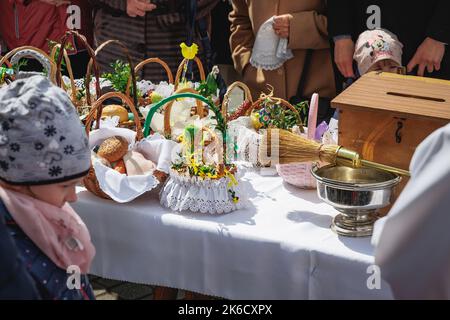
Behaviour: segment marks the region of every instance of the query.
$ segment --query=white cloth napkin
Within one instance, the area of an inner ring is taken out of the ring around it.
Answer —
[[[101,162],[94,158],[93,165],[99,185],[103,192],[112,198],[115,202],[124,203],[130,202],[142,195],[158,187],[159,182],[153,174],[149,174],[137,176],[130,176],[124,175],[106,166]],[[175,147],[176,143],[172,141],[164,139],[161,135],[156,134],[148,137],[136,143],[136,133],[128,129],[106,127],[91,132],[89,141],[91,148],[108,138],[114,136],[121,136],[127,139],[130,144],[130,150],[134,150],[140,152],[149,160],[153,161],[157,166],[157,170],[168,173],[170,169],[172,156],[172,149]]]
[[[274,21],[274,16],[265,22],[258,31],[253,49],[252,55],[250,61],[251,65],[256,68],[260,68],[264,70],[274,70],[279,68],[289,59],[293,58],[293,54],[291,49],[288,49],[288,39],[283,39],[276,35],[273,27]]]

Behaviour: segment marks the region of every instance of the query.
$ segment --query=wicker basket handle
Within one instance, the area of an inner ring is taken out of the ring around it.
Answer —
[[[179,66],[176,74],[175,83],[175,90],[177,90],[181,80],[181,77],[185,67],[191,60],[185,59],[184,59]],[[195,57],[194,60],[196,63],[200,73],[200,77],[201,81],[205,81],[206,80],[206,76],[205,71],[203,65],[201,61],[198,57]]]
[[[165,135],[170,135],[171,133],[170,119],[172,107],[173,105],[176,100],[173,100],[169,102],[165,108],[164,113],[164,131]],[[202,119],[204,110],[202,101],[198,99],[196,99],[196,112]],[[178,90],[173,94],[180,94],[187,93],[198,94],[198,92],[193,89],[189,88],[185,88],[183,89]]]
[[[73,73],[71,62],[66,49],[62,49],[64,50],[63,54],[64,60],[66,64],[68,73],[69,75],[70,83],[72,91],[72,100],[75,105],[76,105],[77,99],[77,90]],[[56,44],[52,49],[50,53],[50,58],[54,61],[56,61],[56,56],[58,49],[61,50],[61,46],[60,44]],[[61,88],[65,89],[63,83],[62,78],[62,74],[60,73],[56,75],[58,76],[56,77],[61,78]]]
[[[225,119],[229,118],[228,112],[230,96],[232,92],[235,88],[239,88],[243,90],[244,92],[244,101],[249,101],[253,106],[253,100],[251,92],[248,86],[242,82],[236,81],[229,86],[226,93],[225,92],[224,98],[222,104],[222,114]],[[248,110],[243,110],[246,114]]]
[[[86,118],[86,123],[85,128],[88,135],[90,131],[92,122],[94,118],[100,119],[103,108],[103,102],[108,99],[113,98],[120,98],[130,109],[134,115],[134,120],[136,127],[136,133],[137,131],[136,139],[139,141],[144,137],[141,123],[139,119],[138,113],[132,100],[127,96],[122,93],[116,92],[109,92],[100,97],[94,104],[90,112]]]
[[[71,36],[78,39],[82,42],[92,60],[93,57],[94,59],[93,65],[94,69],[94,73],[96,80],[95,88],[96,92],[96,96],[98,99],[101,95],[100,81],[99,72],[98,66],[95,60],[95,52],[89,44],[85,36],[81,35],[77,31],[69,30],[62,38],[60,44],[62,48],[65,48],[68,41]],[[86,101],[89,106],[93,103],[91,102],[90,87],[90,77],[86,77],[85,81],[86,97]],[[56,60],[57,70],[57,74],[61,74],[62,61],[64,54],[63,55],[64,50],[60,50],[60,54],[58,55],[58,59]],[[57,85],[61,86],[61,79],[57,76]],[[99,118],[98,121],[99,124]]]
[[[8,69],[9,68],[12,68],[12,64],[10,63],[8,59],[0,55],[0,67],[3,67],[1,66],[6,65]]]
[[[0,66],[6,63],[8,65],[7,61],[9,60],[10,67],[15,64],[22,58],[31,58],[35,59],[41,63],[45,68],[47,72],[49,78],[51,82],[56,83],[56,66],[55,64],[46,52],[38,48],[30,46],[23,46],[14,49],[5,55],[0,61]]]
[[[128,48],[125,44],[118,40],[108,40],[101,44],[95,51],[95,57],[97,57],[100,52],[107,46],[115,44],[121,47],[123,52],[127,58],[130,68],[131,83],[129,79],[126,95],[131,96],[128,90],[130,83],[133,87],[133,100],[136,107],[138,105],[137,90],[137,86],[136,73],[134,70],[134,64],[130,54]],[[93,63],[94,65],[95,58],[91,57],[87,69],[86,79],[90,80],[92,69]]]
[[[169,84],[173,84],[174,80],[172,72],[169,66],[162,60],[158,58],[149,58],[139,63],[135,68],[135,75],[137,75],[140,70],[146,65],[151,63],[155,63],[161,65],[165,70],[167,74]],[[132,79],[133,78],[129,77],[127,86],[126,95],[130,96],[130,88]]]

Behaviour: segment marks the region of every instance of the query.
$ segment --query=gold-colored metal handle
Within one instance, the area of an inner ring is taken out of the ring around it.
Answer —
[[[336,159],[336,164],[340,165],[356,167],[356,168],[361,167],[367,167],[382,170],[403,176],[410,177],[410,172],[405,170],[393,167],[387,165],[381,164],[366,160],[361,159],[359,153],[341,147],[338,149]]]
[[[410,177],[410,172],[405,170],[389,166],[373,162],[366,160],[361,160],[361,165],[364,167],[368,167],[382,170],[386,171],[403,176]]]
[[[339,160],[346,160],[354,167],[360,167],[360,156],[357,152],[341,147],[340,147],[337,152],[336,158],[336,162],[339,162]]]

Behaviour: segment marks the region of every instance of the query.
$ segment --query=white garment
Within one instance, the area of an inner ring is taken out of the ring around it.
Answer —
[[[450,299],[450,124],[434,133],[419,146],[411,162],[411,170],[412,178],[387,217],[377,222],[372,240],[377,245],[376,254],[376,263],[380,268],[382,277],[390,284],[396,299]]]
[[[263,24],[258,31],[254,45],[250,62],[252,66],[266,70],[274,70],[280,67],[288,60],[294,57],[291,49],[288,49],[288,39],[283,39],[276,35],[273,27],[274,21],[274,17],[272,17]]]

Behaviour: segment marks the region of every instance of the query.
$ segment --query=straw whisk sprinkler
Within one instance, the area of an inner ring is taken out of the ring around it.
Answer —
[[[259,152],[261,159],[276,158],[272,151],[278,152],[278,164],[285,164],[311,162],[318,161],[336,165],[347,166],[358,168],[364,167],[373,168],[390,172],[398,175],[410,177],[409,171],[361,159],[360,155],[356,152],[337,145],[325,145],[298,135],[289,131],[278,129],[268,129],[264,134]]]

